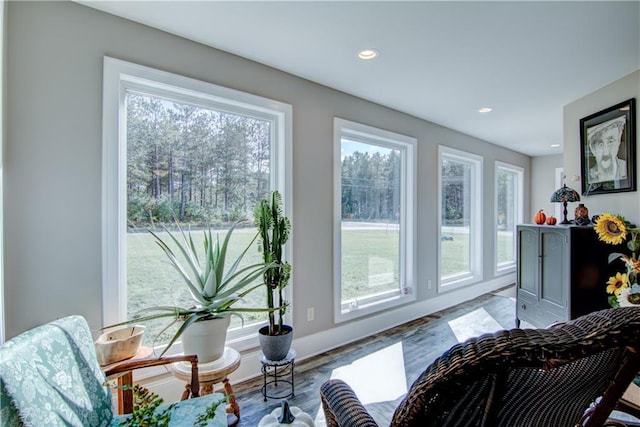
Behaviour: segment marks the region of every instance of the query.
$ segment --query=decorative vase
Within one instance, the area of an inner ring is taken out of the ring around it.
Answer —
[[[278,335],[268,335],[269,326],[262,327],[259,331],[259,340],[261,349],[266,359],[272,361],[276,361],[284,359],[287,355],[290,349],[293,336],[293,328],[288,325],[283,325],[282,327],[285,333]]]
[[[576,224],[581,225],[588,225],[590,222],[588,209],[584,204],[580,203],[576,208],[574,213],[575,219]]]
[[[230,316],[224,316],[224,317],[194,322],[182,333],[182,342],[184,355],[197,354],[199,363],[207,363],[218,359],[223,356],[227,332],[230,322]]]
[[[141,325],[137,325],[130,327],[122,328],[100,335],[95,343],[96,354],[100,365],[104,366],[133,357],[139,350],[146,327]]]

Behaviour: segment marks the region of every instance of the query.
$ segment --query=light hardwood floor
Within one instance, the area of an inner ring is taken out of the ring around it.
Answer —
[[[317,426],[325,426],[319,395],[319,389],[323,382],[331,378],[342,378],[352,387],[380,426],[388,425],[395,409],[414,380],[432,361],[453,345],[474,336],[502,329],[515,328],[515,291],[510,287],[499,292],[482,296],[473,300],[388,330],[375,336],[369,337],[296,364],[295,373],[295,396],[288,399],[291,406],[296,406],[308,413],[315,419]],[[242,427],[256,427],[261,418],[280,405],[280,399],[269,399],[264,403],[261,391],[262,378],[233,386],[241,409],[241,419],[238,425]]]

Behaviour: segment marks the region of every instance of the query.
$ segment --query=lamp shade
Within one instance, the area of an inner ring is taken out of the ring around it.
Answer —
[[[561,224],[570,224],[570,221],[567,220],[567,202],[573,202],[580,201],[580,197],[578,193],[573,189],[568,187],[564,183],[563,187],[555,191],[552,195],[550,202],[563,203],[563,212],[564,218]]]
[[[573,202],[580,201],[580,197],[578,193],[573,189],[568,187],[564,183],[563,187],[557,190],[552,194],[550,202]]]

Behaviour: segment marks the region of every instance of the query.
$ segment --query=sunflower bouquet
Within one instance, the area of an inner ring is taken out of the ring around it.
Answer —
[[[617,273],[608,279],[606,290],[610,295],[608,299],[609,304],[613,307],[627,306],[631,305],[640,304],[640,286],[637,281],[640,279],[640,262],[638,259],[637,254],[640,249],[640,228],[631,227],[621,215],[604,214],[599,216],[595,223],[594,228],[600,240],[606,243],[614,245],[618,245],[622,243],[629,237],[627,243],[627,247],[631,252],[631,256],[617,252],[611,253],[607,261],[610,263],[620,258],[626,266],[626,271]]]

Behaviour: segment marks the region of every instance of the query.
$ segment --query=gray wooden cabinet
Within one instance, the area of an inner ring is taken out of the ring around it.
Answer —
[[[612,252],[625,252],[625,245],[613,246],[599,241],[593,227],[573,226],[520,225],[517,229],[517,241],[518,253],[517,276],[516,327],[523,320],[536,327],[543,328],[552,323],[572,319],[587,313],[608,307],[606,285],[608,278],[617,271],[622,271],[623,265],[608,264],[608,255]]]

